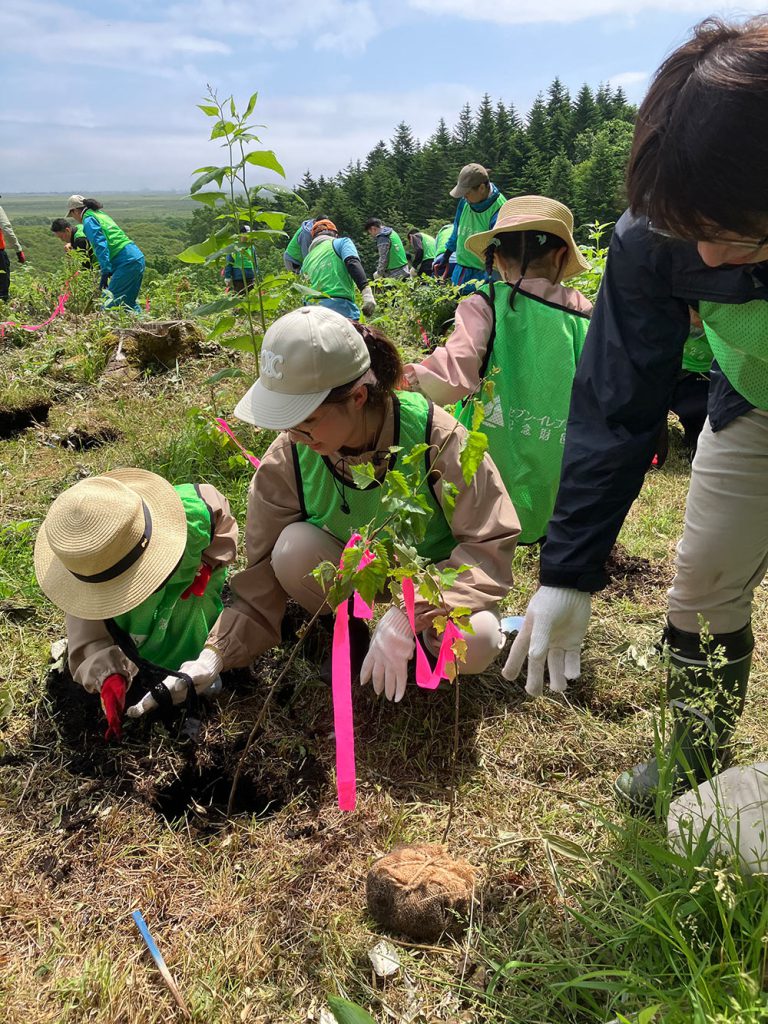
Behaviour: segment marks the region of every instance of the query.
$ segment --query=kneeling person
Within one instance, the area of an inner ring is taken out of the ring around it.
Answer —
[[[182,702],[190,682],[199,694],[209,689],[221,670],[221,657],[204,646],[210,629],[222,610],[221,594],[228,566],[236,559],[238,530],[226,498],[209,484],[173,486],[155,473],[137,469],[121,469],[77,482],[54,501],[37,536],[34,568],[42,590],[66,615],[69,667],[74,679],[90,692],[99,693],[109,725],[105,736],[119,739],[126,692],[138,672],[155,678],[153,706]]]

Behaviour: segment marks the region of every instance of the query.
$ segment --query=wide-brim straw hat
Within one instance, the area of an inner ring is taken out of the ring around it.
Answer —
[[[35,548],[35,572],[41,589],[61,610],[83,619],[96,620],[112,618],[138,606],[167,580],[180,561],[187,543],[187,523],[182,500],[172,485],[156,474],[139,469],[125,468],[82,480],[61,494],[52,504],[38,533]]]
[[[494,238],[503,233],[526,231],[541,231],[560,237],[568,248],[568,256],[562,275],[565,280],[590,269],[590,264],[580,252],[573,238],[573,216],[568,207],[556,200],[544,196],[530,195],[509,199],[499,210],[495,226],[490,230],[474,234],[468,237],[465,243],[467,249],[482,260],[488,247]]]

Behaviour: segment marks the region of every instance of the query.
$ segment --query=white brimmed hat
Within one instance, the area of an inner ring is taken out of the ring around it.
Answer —
[[[82,195],[74,194],[69,197],[68,202],[67,213],[69,213],[73,210],[83,208],[85,204],[85,199]]]
[[[334,388],[351,383],[363,375],[370,366],[370,354],[362,337],[347,318],[326,307],[317,305],[302,307],[283,316],[268,328],[263,338],[260,356],[260,377],[235,407],[234,414],[240,419],[257,426],[277,430],[291,429],[303,421],[320,406]]]
[[[138,469],[120,469],[98,476],[84,479],[64,492],[53,502],[37,535],[34,558],[37,580],[44,593],[61,609],[80,618],[94,620],[111,618],[134,609],[165,582],[180,561],[187,544],[187,522],[181,498],[171,484],[156,474]]]
[[[469,236],[465,243],[467,249],[483,260],[486,249],[495,237],[504,233],[526,231],[539,231],[557,236],[568,247],[568,256],[563,272],[563,278],[573,277],[590,269],[590,265],[578,248],[573,238],[573,216],[568,207],[554,199],[536,195],[511,198],[500,208],[495,225],[492,229]]]

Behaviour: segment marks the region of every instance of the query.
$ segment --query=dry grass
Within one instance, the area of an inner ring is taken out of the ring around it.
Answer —
[[[546,943],[568,949],[565,903],[545,854],[544,838],[553,834],[596,851],[610,842],[600,822],[613,812],[610,791],[615,773],[647,751],[661,670],[636,663],[658,636],[687,486],[687,468],[677,450],[664,471],[650,476],[621,537],[625,553],[651,563],[625,562],[627,573],[596,601],[583,678],[566,697],[531,701],[496,671],[462,685],[459,758],[452,775],[453,693],[410,691],[399,707],[376,701],[368,690],[355,693],[360,801],[356,812],[345,816],[335,808],[331,697],[304,660],[278,697],[250,759],[241,801],[251,811],[224,821],[220,810],[236,756],[285,653],[264,658],[251,673],[234,674],[219,705],[209,711],[197,744],[170,734],[160,724],[138,726],[118,748],[103,745],[96,700],[74,699],[61,681],[46,680],[49,644],[62,633],[62,616],[37,593],[31,574],[31,539],[52,498],[81,475],[135,462],[182,479],[206,456],[191,449],[186,407],[206,402],[205,378],[230,358],[210,355],[172,372],[125,383],[105,379],[60,381],[49,424],[0,442],[0,501],[4,524],[30,524],[8,537],[0,563],[0,678],[15,704],[0,733],[6,751],[0,763],[0,918],[0,1015],[7,1024],[149,1024],[180,1019],[131,922],[130,911],[140,907],[198,1022],[291,1024],[318,1017],[326,995],[338,992],[369,1006],[378,1020],[479,1021],[501,1019],[482,997],[492,951]],[[423,949],[401,945],[404,970],[383,987],[373,982],[366,954],[377,938],[365,910],[364,878],[371,861],[400,841],[441,841],[454,781],[459,794],[447,844],[482,870],[482,895],[469,933],[462,942]],[[768,746],[762,643],[743,727],[741,761],[764,755]],[[107,424],[120,433],[118,440],[78,451],[50,437],[90,423]],[[247,472],[226,467],[227,452],[213,458],[208,477],[229,494],[242,518]],[[539,1005],[521,1002],[504,1020],[587,1021],[543,997]],[[521,550],[510,610],[521,611],[535,586],[536,558]],[[222,407],[230,409],[241,388],[237,381],[221,394]],[[755,633],[765,636],[765,602],[760,595]]]

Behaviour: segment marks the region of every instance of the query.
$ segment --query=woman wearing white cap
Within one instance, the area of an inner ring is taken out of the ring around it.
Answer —
[[[232,577],[233,606],[226,608],[208,638],[208,646],[220,654],[223,668],[243,666],[280,641],[281,623],[289,595],[312,613],[325,606],[324,593],[310,572],[323,560],[338,561],[343,546],[355,530],[376,517],[381,489],[356,487],[351,466],[372,462],[379,481],[399,462],[390,446],[401,446],[405,453],[423,440],[429,443],[434,483],[428,494],[434,513],[419,551],[441,567],[471,565],[445,593],[448,604],[471,608],[474,634],[467,636],[466,674],[485,670],[504,643],[495,609],[512,585],[511,564],[519,528],[514,510],[493,462],[486,456],[469,485],[464,484],[458,458],[464,430],[450,415],[421,396],[395,392],[402,370],[397,350],[380,331],[351,322],[335,312],[320,306],[301,308],[282,317],[265,333],[260,359],[261,377],[235,408],[236,416],[257,426],[282,431],[266,452],[250,487],[246,530],[247,568]],[[372,681],[376,692],[399,701],[405,692],[408,664],[414,652],[414,637],[404,611],[393,605],[377,624],[361,672],[361,682]],[[430,623],[441,611],[424,600],[416,601],[416,626],[435,653],[440,645]],[[453,482],[458,491],[450,527],[442,509],[442,480]]]
[[[209,631],[222,609],[221,595],[227,568],[236,559],[238,530],[226,498],[209,484],[173,486],[155,473],[137,469],[120,469],[78,482],[55,499],[38,533],[35,550],[35,570],[41,589],[67,615],[68,659],[73,678],[89,692],[99,694],[108,722],[106,737],[119,739],[126,692],[138,672],[147,685],[155,678],[153,706],[183,702],[190,682],[198,693],[209,689],[219,672],[220,658],[204,646]]]
[[[560,475],[566,422],[575,371],[587,333],[591,304],[578,290],[563,286],[562,280],[583,272],[588,266],[573,240],[573,217],[569,209],[557,201],[543,196],[523,196],[505,202],[492,229],[469,236],[466,247],[484,261],[489,279],[494,268],[503,280],[480,286],[476,292],[461,302],[457,310],[455,330],[445,344],[418,364],[407,364],[403,375],[409,387],[444,405],[479,393],[484,379],[492,380],[493,396],[486,401],[482,430],[488,435],[490,453],[499,468],[521,522],[521,543],[533,543],[543,538],[554,507]],[[473,406],[465,402],[458,416],[462,422],[472,423]]]
[[[101,288],[111,291],[112,298],[106,303],[107,307],[125,305],[138,311],[137,298],[142,282],[145,265],[144,254],[112,218],[102,212],[102,205],[97,200],[74,194],[68,200],[68,214],[81,225],[101,269]]]

